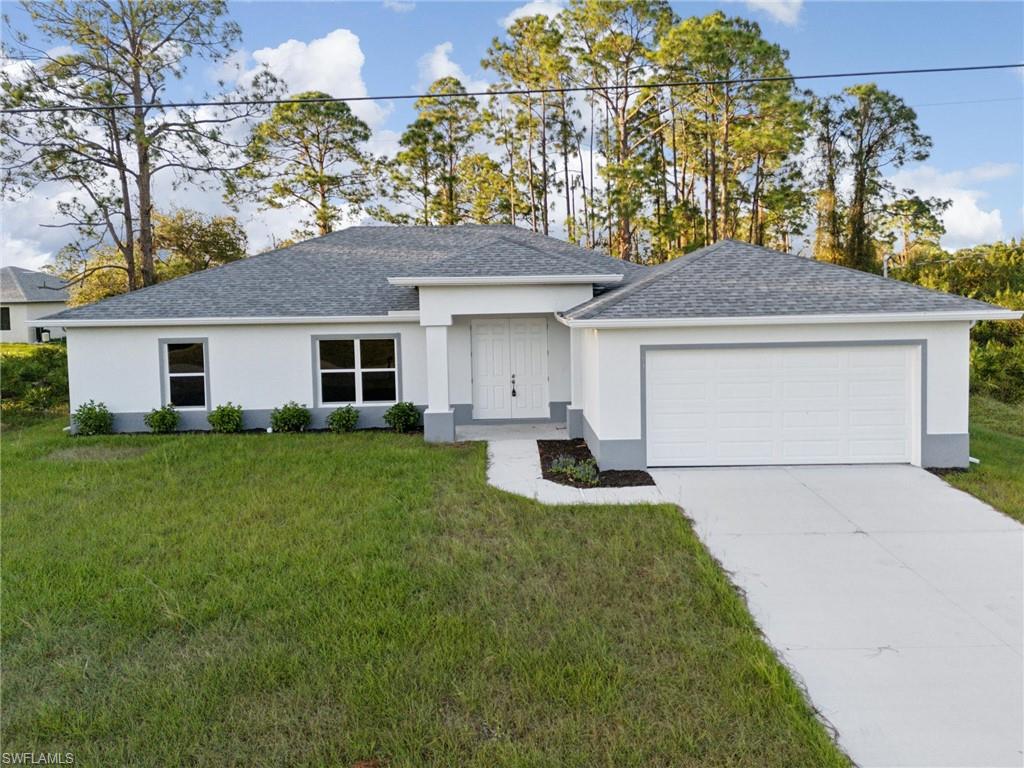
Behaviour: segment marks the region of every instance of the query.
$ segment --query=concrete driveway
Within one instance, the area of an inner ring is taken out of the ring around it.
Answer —
[[[918,467],[876,466],[745,468],[656,470],[651,473],[667,499],[679,504],[695,522],[698,534],[746,594],[750,608],[771,643],[806,686],[813,703],[836,728],[841,746],[861,766],[1021,766],[1024,762],[1024,621],[1024,527]]]

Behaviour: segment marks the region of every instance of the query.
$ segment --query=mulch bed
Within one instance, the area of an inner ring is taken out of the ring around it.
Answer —
[[[564,485],[576,487],[591,487],[612,488],[655,485],[654,479],[644,470],[607,470],[599,472],[599,482],[597,486],[587,486],[573,481],[561,474],[551,472],[550,465],[559,456],[567,455],[579,461],[593,458],[591,451],[584,440],[580,439],[570,440],[537,440],[543,478]]]

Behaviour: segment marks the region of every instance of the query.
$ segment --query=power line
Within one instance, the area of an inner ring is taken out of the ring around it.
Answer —
[[[589,85],[527,89],[503,89],[462,92],[429,93],[364,96],[314,98],[246,99],[219,101],[159,102],[139,104],[67,105],[60,106],[9,108],[0,110],[0,114],[52,113],[74,111],[103,111],[123,109],[159,109],[246,106],[269,106],[285,104],[307,104],[349,102],[411,100],[425,97],[440,98],[467,96],[508,96],[538,94],[552,94],[608,90],[615,91],[634,89],[669,88],[732,85],[824,79],[873,77],[887,75],[925,74],[1024,68],[1024,63],[882,70],[820,74],[661,82],[653,83],[615,84],[600,86]]]

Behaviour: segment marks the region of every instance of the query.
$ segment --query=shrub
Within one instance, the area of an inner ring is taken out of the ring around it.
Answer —
[[[304,405],[300,405],[293,400],[272,411],[270,419],[272,431],[277,432],[302,432],[309,426],[311,419],[310,413]]]
[[[160,434],[164,434],[174,432],[177,428],[180,418],[179,414],[171,404],[167,404],[161,408],[153,410],[143,418],[146,425],[153,433]]]
[[[207,416],[212,431],[218,433],[237,433],[242,430],[243,422],[243,408],[239,405],[234,405],[230,401],[212,409]]]
[[[38,344],[23,344],[5,343],[0,346],[0,366],[2,370],[2,406],[4,410],[25,410],[39,412],[62,410],[68,404],[68,385],[66,347],[60,343]]]
[[[355,430],[359,419],[359,410],[350,405],[346,405],[333,411],[327,418],[327,426],[331,431],[336,433],[351,432]]]
[[[111,434],[113,425],[113,416],[104,404],[91,400],[80,405],[73,414],[73,420],[78,435],[96,435]]]
[[[412,403],[408,402],[399,402],[389,408],[383,417],[384,421],[396,432],[408,432],[418,425],[420,421],[420,413]]]
[[[1008,346],[991,340],[984,344],[973,344],[971,351],[971,390],[976,393],[987,395],[1011,404],[1024,400],[1024,340]]]
[[[578,460],[568,455],[557,456],[551,463],[549,471],[563,475],[574,482],[587,486],[597,486],[600,480],[600,475],[596,462],[592,459]]]

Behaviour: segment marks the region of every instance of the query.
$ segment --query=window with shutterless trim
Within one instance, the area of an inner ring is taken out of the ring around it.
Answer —
[[[397,361],[397,343],[395,338],[318,338],[316,347],[321,404],[372,403],[394,403],[398,398]]]
[[[0,330],[6,331],[11,330],[11,324],[10,311],[9,307],[2,307],[0,310]]]
[[[166,378],[166,387],[165,391],[167,403],[179,408],[206,408],[206,376],[207,372],[206,349],[202,340],[188,341],[163,341],[164,367]]]

